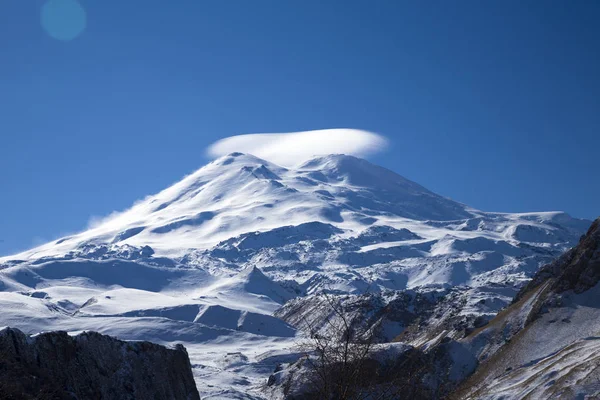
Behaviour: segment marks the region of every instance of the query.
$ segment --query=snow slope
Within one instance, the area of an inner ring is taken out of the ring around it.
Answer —
[[[348,228],[373,225],[376,215],[417,219],[455,220],[474,216],[465,206],[434,194],[426,189],[387,170],[351,156],[335,155],[313,159],[293,170],[289,170],[249,155],[234,153],[216,160],[163,191],[136,204],[131,209],[111,217],[96,227],[80,234],[65,238],[20,255],[19,258],[39,257],[69,251],[85,243],[119,243],[137,246],[149,245],[160,254],[182,255],[190,248],[207,248],[221,241],[246,232],[267,230],[285,225],[298,225],[302,223],[316,221],[335,224]]]
[[[165,344],[183,343],[188,349],[202,398],[261,398],[260,386],[278,363],[292,356],[297,329],[274,316],[275,311],[294,298],[312,296],[324,291],[340,294],[382,293],[384,299],[392,299],[398,291],[439,291],[439,297],[446,296],[461,315],[492,317],[541,266],[574,244],[590,223],[559,212],[514,214],[482,212],[436,194],[388,170],[355,157],[340,155],[318,157],[287,169],[250,155],[235,152],[212,162],[163,191],[134,204],[131,209],[112,215],[88,230],[0,260],[0,325],[15,327],[29,333],[60,329],[72,332],[94,330],[129,340],[150,340]],[[404,325],[396,321],[387,321],[387,338],[402,332]]]
[[[477,373],[464,384],[460,398],[483,399],[526,398],[554,399],[563,398],[591,398],[600,395],[600,278],[600,219],[593,223],[590,229],[577,246],[537,273],[530,285],[522,290],[517,301],[477,332],[464,340],[483,363]]]

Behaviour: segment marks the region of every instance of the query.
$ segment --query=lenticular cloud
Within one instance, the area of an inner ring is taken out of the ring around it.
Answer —
[[[352,129],[327,129],[311,131],[288,133],[254,134],[238,135],[219,140],[211,145],[208,149],[208,155],[212,157],[219,157],[234,152],[248,153],[286,167],[291,167],[316,156],[340,153],[362,157],[375,153],[383,149],[387,142],[385,138],[375,133]]]

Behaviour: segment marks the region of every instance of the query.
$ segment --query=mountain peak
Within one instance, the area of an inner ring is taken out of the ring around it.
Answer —
[[[226,155],[220,157],[214,160],[207,165],[196,171],[199,172],[210,166],[212,167],[219,166],[223,167],[231,165],[236,166],[242,165],[249,166],[256,166],[263,165],[269,168],[278,169],[286,169],[269,161],[255,156],[251,154],[238,152],[233,152]]]
[[[345,163],[352,163],[367,162],[366,160],[350,155],[335,153],[327,155],[321,156],[316,156],[302,163],[298,168],[299,170],[306,169],[310,169],[321,168],[325,165],[339,165]]]
[[[390,170],[372,163],[364,159],[349,155],[341,154],[332,154],[325,156],[319,156],[307,161],[298,168],[299,171],[310,171],[317,170],[334,179],[343,180],[347,183],[359,186],[372,187],[376,187],[390,189],[401,187],[405,190],[416,192],[424,192],[434,194],[420,185]]]
[[[164,190],[137,203],[129,209],[113,215],[86,231],[47,244],[18,255],[22,259],[45,256],[60,256],[73,251],[83,244],[112,243],[139,247],[149,245],[161,256],[181,256],[193,249],[203,250],[211,248],[221,242],[251,232],[265,232],[284,226],[301,226],[308,223],[330,224],[341,231],[348,232],[384,221],[407,219],[440,223],[469,219],[486,214],[469,208],[462,204],[434,193],[420,185],[384,168],[357,157],[343,154],[332,154],[313,158],[296,168],[287,169],[251,154],[232,152],[213,161]],[[522,217],[533,221],[538,214]],[[562,226],[570,221],[555,221]],[[572,230],[578,232],[575,225]]]
[[[118,239],[119,243],[140,246],[148,244],[162,255],[180,254],[191,249],[206,249],[222,241],[248,232],[263,231],[286,225],[299,225],[311,222],[333,224],[342,230],[374,222],[379,216],[408,218],[418,220],[455,220],[474,216],[464,205],[438,195],[411,181],[389,170],[357,157],[343,154],[333,154],[312,158],[297,168],[287,169],[251,154],[232,152],[213,161],[164,190],[137,203],[128,210],[115,214],[89,230],[62,240],[45,245],[23,256],[64,254],[81,244],[110,242]]]

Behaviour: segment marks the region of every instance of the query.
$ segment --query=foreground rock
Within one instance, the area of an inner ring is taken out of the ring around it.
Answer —
[[[43,333],[36,336],[29,336],[16,329],[6,328],[0,331],[0,398],[7,399],[178,399],[194,400],[200,398],[192,374],[188,355],[184,347],[179,345],[174,349],[168,349],[163,346],[147,342],[124,342],[111,337],[92,332],[86,332],[73,337],[64,332]]]

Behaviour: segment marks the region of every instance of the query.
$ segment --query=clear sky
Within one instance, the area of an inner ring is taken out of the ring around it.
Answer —
[[[242,133],[279,132],[342,127],[365,129],[387,136],[390,148],[370,159],[438,193],[483,210],[513,212],[563,210],[577,217],[593,218],[600,214],[600,2],[591,0],[559,1],[403,1],[145,0],[81,0],[79,9],[73,0],[1,0],[0,9],[0,254],[8,254],[85,228],[90,218],[128,207],[135,200],[158,191],[206,163],[205,148],[218,139]]]

